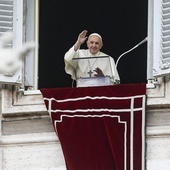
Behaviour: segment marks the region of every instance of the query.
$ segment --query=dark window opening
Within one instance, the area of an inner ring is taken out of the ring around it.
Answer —
[[[41,0],[40,5],[39,42],[39,88],[67,87],[71,87],[72,83],[70,75],[66,74],[64,68],[64,55],[67,50],[74,45],[78,35],[82,30],[87,29],[91,33],[96,32],[102,35],[104,45],[101,51],[105,52],[114,58],[115,62],[120,55],[134,46],[144,39],[147,35],[147,0],[116,1],[108,0],[103,1],[101,0],[89,0],[85,1],[77,0],[73,1],[59,0],[51,0],[47,2],[46,0]],[[145,43],[121,58],[118,65],[118,70],[122,84],[135,83],[146,83],[147,55],[147,43]],[[86,48],[86,45],[81,46]]]

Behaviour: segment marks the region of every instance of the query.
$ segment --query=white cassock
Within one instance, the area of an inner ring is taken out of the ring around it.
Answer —
[[[90,53],[88,49],[79,49],[76,51],[74,51],[74,46],[71,48],[70,48],[68,52],[67,51],[64,57],[65,65],[65,69],[66,73],[70,74],[72,79],[76,80],[77,78],[88,77],[93,77],[95,73],[96,74],[93,70],[98,67],[99,68],[100,68],[105,76],[109,76],[111,80],[112,83],[110,84],[114,84],[114,82],[119,82],[120,80],[117,70],[115,66],[115,63],[112,57],[100,59],[101,58],[96,58],[99,57],[108,56],[108,55],[102,52],[98,52],[97,54],[93,55]],[[87,58],[86,60],[82,59],[76,61],[72,59],[74,58],[81,58],[85,57],[97,57],[89,60]],[[91,74],[89,74],[89,72],[94,72]]]

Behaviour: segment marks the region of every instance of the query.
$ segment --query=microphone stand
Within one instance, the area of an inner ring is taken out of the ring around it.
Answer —
[[[147,37],[135,46],[129,50],[120,55],[117,60],[115,66],[116,66],[116,70],[117,68],[118,63],[121,58],[121,57],[130,52],[136,48],[144,43],[149,39]]]

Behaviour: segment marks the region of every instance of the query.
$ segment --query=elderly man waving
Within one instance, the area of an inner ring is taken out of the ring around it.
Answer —
[[[119,82],[120,80],[118,73],[116,69],[114,60],[113,58],[109,56],[109,60],[101,60],[101,57],[108,56],[108,55],[100,51],[103,45],[102,36],[97,33],[93,33],[88,36],[90,37],[87,37],[87,30],[83,30],[79,35],[75,44],[69,50],[65,55],[64,57],[65,63],[65,69],[66,73],[70,74],[73,80],[74,79],[75,79],[83,77],[94,77],[109,76],[111,81],[111,84],[115,84],[115,82]],[[89,57],[89,59],[83,60],[79,60],[79,62],[73,62],[73,58],[86,58],[84,57]],[[87,40],[87,45],[88,49],[80,49],[81,45]],[[91,60],[90,57],[94,57]],[[76,76],[75,73],[75,69],[76,71]]]

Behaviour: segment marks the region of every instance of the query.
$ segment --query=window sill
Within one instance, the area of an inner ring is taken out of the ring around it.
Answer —
[[[3,116],[14,115],[22,114],[26,115],[30,114],[29,115],[33,114],[34,116],[37,115],[39,116],[44,115],[48,115],[45,104],[44,103],[43,97],[40,91],[39,90],[33,91],[25,91],[24,93],[20,92],[19,91],[17,86],[7,85],[2,85],[1,88],[1,106],[2,114]]]

